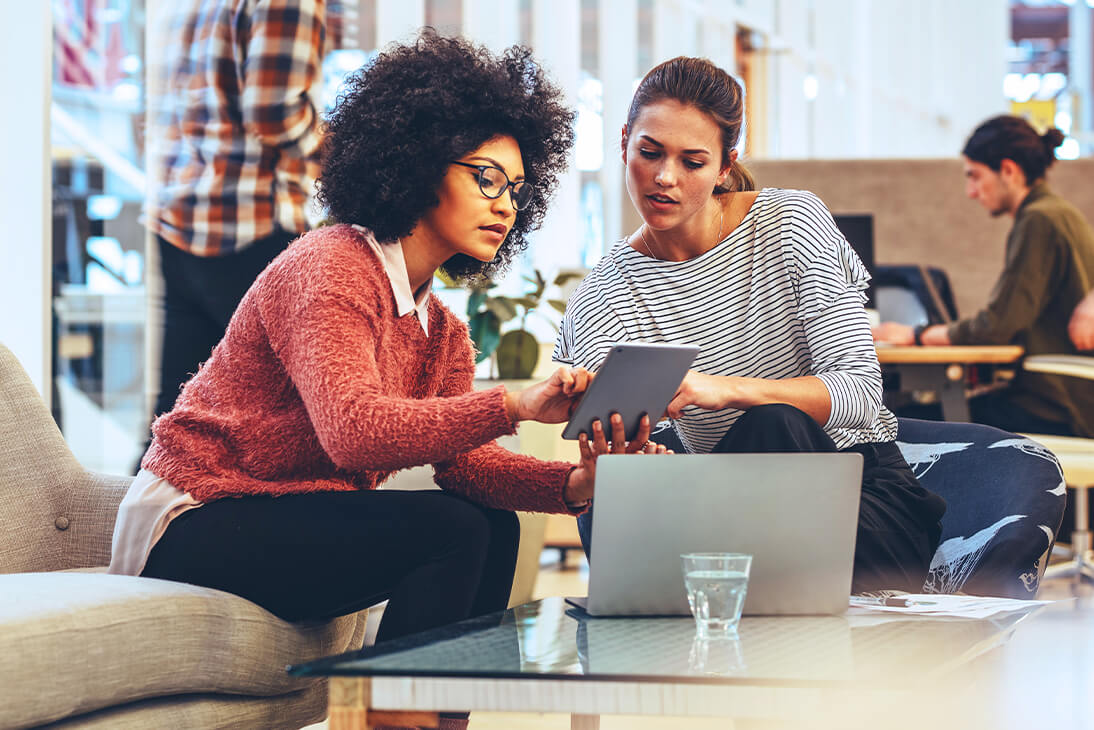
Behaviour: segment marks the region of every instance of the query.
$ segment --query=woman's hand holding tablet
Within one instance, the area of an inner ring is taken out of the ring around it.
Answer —
[[[698,346],[669,344],[617,343],[612,345],[594,380],[589,385],[563,433],[563,439],[577,439],[582,432],[596,439],[593,421],[609,425],[613,414],[618,414],[622,422],[624,441],[633,442],[638,440],[642,416],[648,414],[651,420],[660,419],[699,351]]]
[[[547,379],[521,391],[511,391],[506,394],[506,405],[510,418],[515,422],[526,420],[533,420],[545,423],[562,423],[568,419],[580,397],[595,377],[583,367],[572,368],[561,365]]]

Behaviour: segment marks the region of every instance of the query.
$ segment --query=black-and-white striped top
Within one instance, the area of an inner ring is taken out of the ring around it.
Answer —
[[[705,374],[780,379],[813,375],[825,382],[833,404],[825,430],[841,449],[860,443],[893,441],[897,427],[896,417],[882,405],[881,373],[863,305],[869,275],[833,221],[830,212],[816,196],[805,191],[763,188],[743,220],[721,243],[702,255],[680,263],[649,258],[622,241],[608,252],[570,298],[554,352],[554,360],[596,370],[614,342],[683,343],[701,347],[692,368]],[[682,442],[691,452],[708,453],[743,412],[734,408],[708,412],[690,405],[675,425]]]

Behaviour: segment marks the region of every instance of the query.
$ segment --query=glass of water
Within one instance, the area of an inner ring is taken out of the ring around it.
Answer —
[[[727,553],[688,553],[682,555],[685,586],[691,611],[696,621],[696,635],[701,639],[736,637],[737,629],[746,595],[752,556],[747,554]]]

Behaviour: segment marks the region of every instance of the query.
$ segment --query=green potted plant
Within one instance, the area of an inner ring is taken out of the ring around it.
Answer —
[[[565,312],[565,300],[544,298],[548,283],[539,270],[534,270],[534,277],[524,276],[524,280],[531,284],[532,288],[522,296],[516,297],[490,294],[490,290],[497,288],[497,282],[490,279],[481,279],[471,285],[467,313],[471,338],[478,352],[476,362],[481,362],[494,355],[496,360],[498,377],[504,379],[530,379],[538,361],[540,349],[538,341],[526,328],[528,317],[545,301],[560,313]],[[562,286],[573,279],[582,277],[579,272],[561,272],[551,283],[556,286]],[[502,334],[502,325],[520,316],[519,326]]]

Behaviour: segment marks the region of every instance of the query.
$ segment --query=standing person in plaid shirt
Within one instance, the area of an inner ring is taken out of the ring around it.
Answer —
[[[304,210],[318,173],[319,113],[309,94],[320,80],[325,27],[325,0],[181,0],[161,27],[163,62],[155,77],[161,86],[150,93],[155,127],[150,133],[149,176],[154,181],[147,208],[147,225],[156,236],[164,281],[161,373],[155,415],[170,411],[183,385],[221,339],[240,300],[260,272],[294,239],[308,228]]]

